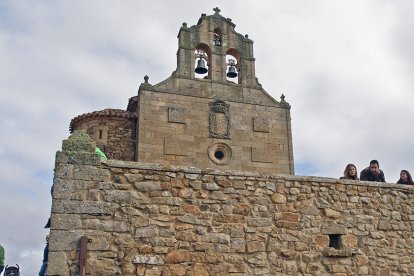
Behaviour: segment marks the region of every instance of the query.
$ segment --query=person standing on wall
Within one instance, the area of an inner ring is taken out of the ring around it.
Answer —
[[[3,271],[4,267],[5,251],[4,248],[0,243],[0,275]]]
[[[41,276],[45,276],[47,271],[48,260],[49,242],[49,235],[47,235],[46,238],[46,245],[44,249],[43,260],[41,268],[38,275]]]
[[[370,163],[369,167],[368,167],[361,171],[360,176],[360,180],[363,181],[368,181],[385,182],[385,177],[383,172],[380,168],[379,170],[379,162],[376,160],[371,160]]]

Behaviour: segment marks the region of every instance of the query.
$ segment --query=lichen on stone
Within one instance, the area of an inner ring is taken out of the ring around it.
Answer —
[[[72,152],[80,152],[95,153],[95,150],[96,146],[87,133],[83,131],[76,131],[67,138],[69,139],[65,139],[62,144],[62,149],[63,151]]]

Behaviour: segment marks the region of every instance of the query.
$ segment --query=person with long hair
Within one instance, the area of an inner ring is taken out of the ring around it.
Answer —
[[[344,176],[340,177],[340,179],[358,180],[359,180],[356,166],[353,164],[348,164],[345,169],[344,172]]]
[[[410,173],[406,170],[401,170],[400,175],[400,177],[398,181],[397,180],[397,184],[414,185],[414,183]]]

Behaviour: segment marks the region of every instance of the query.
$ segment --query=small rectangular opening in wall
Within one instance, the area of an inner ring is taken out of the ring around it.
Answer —
[[[338,249],[342,249],[342,235],[338,234],[330,234],[329,237],[329,247],[331,247],[340,250]]]
[[[103,137],[103,131],[101,130],[99,130],[99,139],[102,139]]]

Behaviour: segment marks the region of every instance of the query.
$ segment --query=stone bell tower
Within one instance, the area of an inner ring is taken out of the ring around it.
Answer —
[[[237,33],[231,19],[222,16],[219,9],[215,7],[213,15],[202,14],[197,24],[189,27],[184,22],[178,34],[177,68],[169,78],[155,85],[148,83],[148,76],[139,88],[138,95],[130,99],[127,111],[135,113],[137,118],[136,133],[136,161],[172,165],[194,166],[201,168],[240,170],[294,174],[291,128],[290,121],[290,106],[284,99],[283,94],[280,102],[272,98],[262,87],[255,76],[255,59],[253,53],[253,42],[248,36]]]

